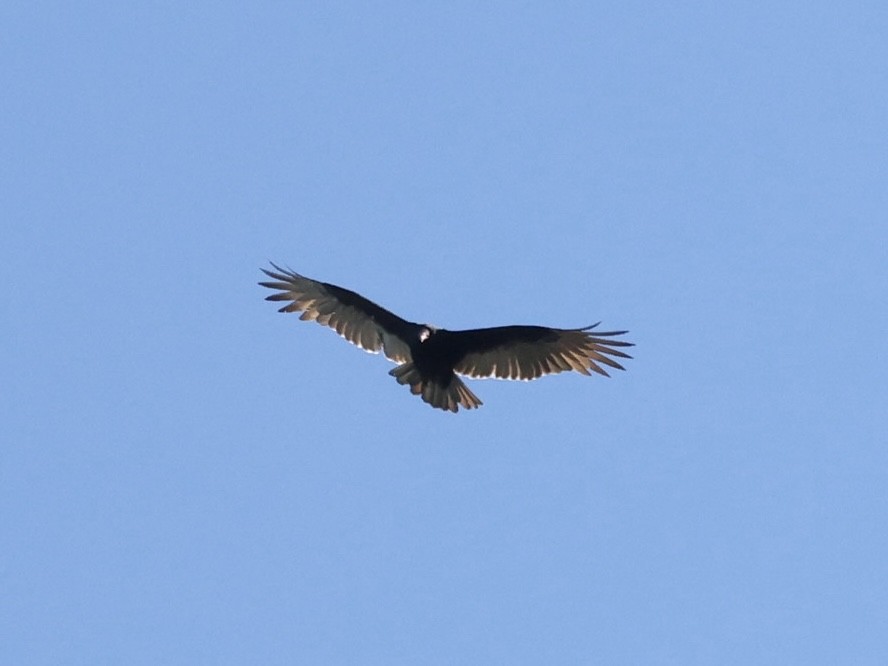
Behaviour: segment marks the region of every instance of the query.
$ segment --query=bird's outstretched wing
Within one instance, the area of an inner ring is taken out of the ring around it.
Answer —
[[[617,369],[625,369],[611,357],[632,358],[616,348],[634,346],[628,342],[611,338],[622,335],[627,331],[593,332],[597,324],[582,329],[559,329],[536,326],[509,326],[448,332],[453,338],[451,343],[459,359],[453,364],[456,372],[469,377],[531,380],[545,375],[574,370],[586,375],[592,371],[609,377],[602,365]]]
[[[404,338],[415,325],[403,319],[356,293],[338,286],[314,280],[271,263],[275,270],[260,269],[275,282],[259,282],[261,286],[280,291],[267,297],[268,301],[291,301],[279,309],[280,312],[301,312],[300,320],[313,320],[334,330],[348,341],[369,352],[377,353],[381,350],[388,359],[400,363],[412,360],[409,347]]]

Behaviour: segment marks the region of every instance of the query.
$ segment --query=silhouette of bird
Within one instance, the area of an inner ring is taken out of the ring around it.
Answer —
[[[433,407],[457,413],[459,406],[473,410],[483,403],[459,377],[531,380],[545,375],[574,370],[587,376],[591,371],[609,377],[603,366],[623,370],[623,366],[611,357],[632,358],[618,348],[631,347],[632,343],[615,339],[628,331],[594,331],[598,324],[578,329],[564,329],[527,325],[516,325],[453,331],[405,320],[353,291],[331,284],[311,279],[271,263],[274,270],[260,269],[272,280],[258,283],[277,292],[267,297],[268,301],[288,301],[278,312],[301,312],[300,320],[313,320],[334,330],[346,340],[371,353],[381,352],[398,365],[389,372],[401,385],[409,385],[411,392]]]

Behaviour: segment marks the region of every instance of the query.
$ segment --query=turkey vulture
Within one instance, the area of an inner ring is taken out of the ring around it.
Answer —
[[[433,407],[456,412],[460,405],[466,409],[478,408],[482,403],[457,375],[469,377],[532,380],[544,375],[573,370],[589,376],[589,370],[608,377],[602,365],[622,370],[622,366],[610,357],[632,358],[616,348],[634,346],[629,342],[613,339],[627,331],[592,332],[598,324],[578,329],[560,329],[538,326],[520,325],[453,331],[407,321],[354,292],[335,285],[311,279],[271,263],[274,270],[261,269],[272,281],[258,284],[278,292],[266,297],[270,301],[288,301],[279,312],[301,312],[300,320],[313,320],[334,330],[343,338],[369,352],[377,353],[381,350],[388,359],[399,364],[388,373]]]

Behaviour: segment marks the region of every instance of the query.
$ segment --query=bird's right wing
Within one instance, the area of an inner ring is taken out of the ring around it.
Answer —
[[[632,343],[611,338],[627,333],[623,331],[594,332],[595,325],[580,329],[560,329],[537,326],[509,326],[448,332],[455,355],[459,357],[454,366],[455,372],[469,377],[531,380],[545,375],[573,370],[589,376],[589,370],[605,376],[609,375],[602,366],[623,370],[622,365],[610,357],[631,358],[628,354],[616,348],[633,346]]]
[[[411,361],[410,349],[404,337],[414,325],[356,293],[334,285],[310,279],[271,263],[275,270],[260,269],[275,281],[258,283],[262,286],[280,291],[267,297],[268,301],[291,301],[279,309],[280,312],[301,312],[300,320],[313,320],[336,331],[343,338],[368,352],[377,353],[381,350],[388,359],[400,363]]]

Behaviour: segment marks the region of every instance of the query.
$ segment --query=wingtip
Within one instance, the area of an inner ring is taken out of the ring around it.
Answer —
[[[270,260],[268,260],[273,269],[278,272],[278,276],[274,272],[260,266],[260,270],[267,275],[276,279],[282,279],[281,275],[288,277],[305,277],[291,269],[283,267]]]
[[[594,337],[613,337],[625,335],[629,333],[629,330],[620,330],[616,331],[594,331]],[[619,340],[621,341],[607,341],[607,344],[611,345],[615,345],[623,347],[631,346],[635,346],[635,344],[630,342]],[[575,329],[584,332],[590,332],[602,323],[599,321],[592,325],[584,327],[580,329]]]

